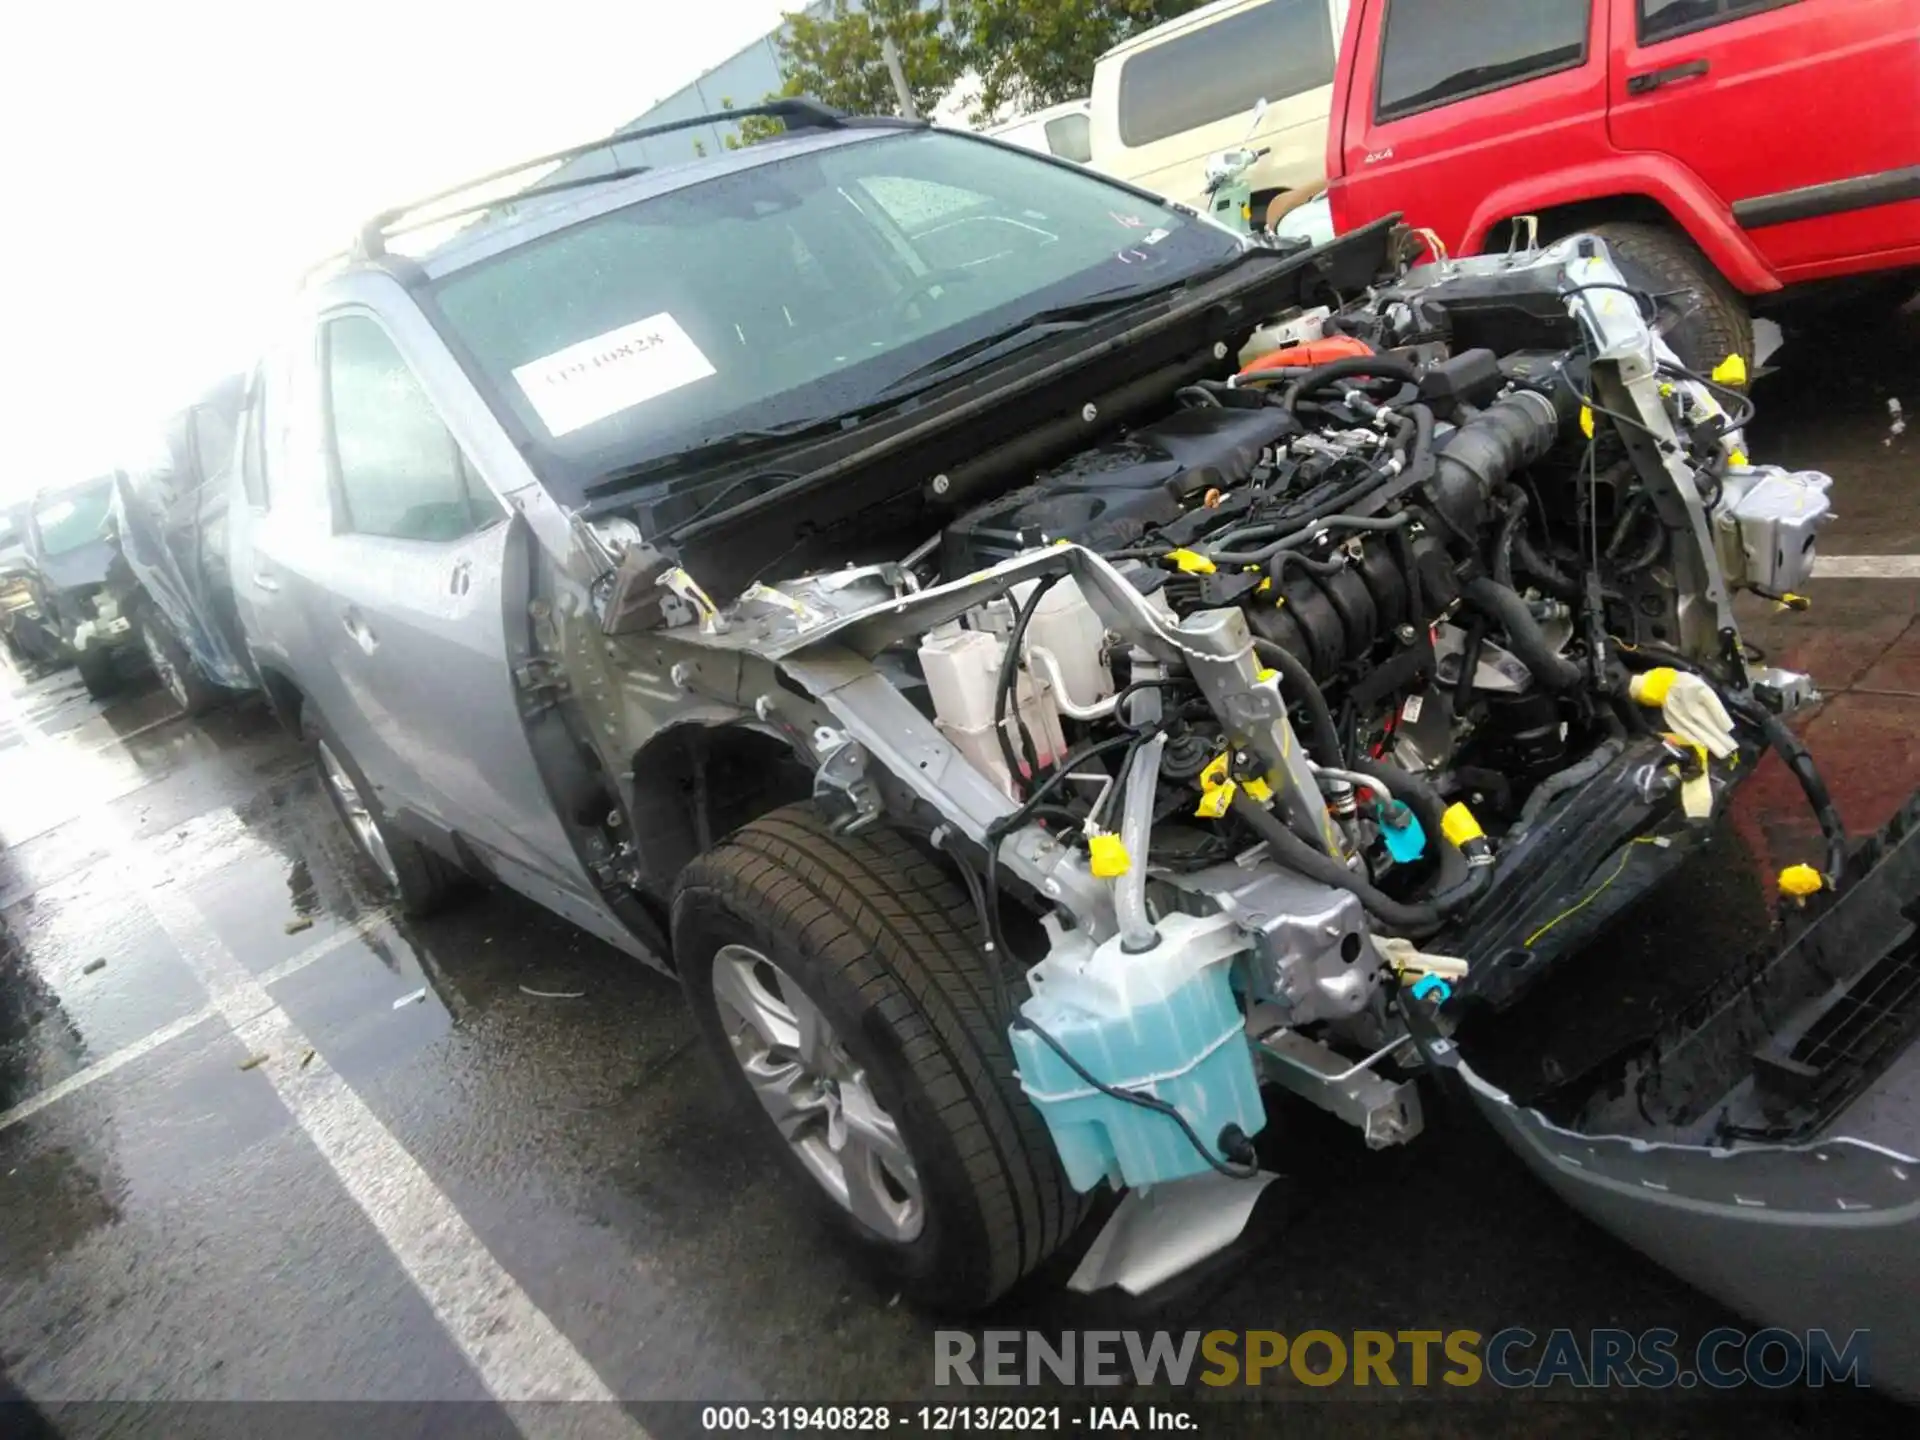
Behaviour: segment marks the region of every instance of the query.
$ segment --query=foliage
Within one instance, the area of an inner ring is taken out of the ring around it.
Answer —
[[[833,0],[825,15],[789,14],[778,42],[787,79],[781,90],[764,98],[809,96],[854,114],[897,113],[897,97],[880,49],[883,30],[895,40],[917,113],[927,115],[970,69],[980,81],[976,119],[1010,108],[1023,112],[1088,94],[1095,60],[1120,40],[1198,7],[1206,0],[939,0],[866,0],[860,9],[849,0]],[[732,149],[781,132],[780,121],[758,116],[744,118],[726,144]]]
[[[893,38],[917,113],[929,113],[959,78],[964,62],[961,44],[944,22],[944,5],[923,5],[917,0],[866,0],[858,10],[847,0],[832,0],[825,15],[817,17],[804,13],[789,14],[778,42],[787,79],[782,95],[811,97],[851,113],[892,114],[899,110],[895,89],[882,55],[882,33]]]
[[[1126,38],[1194,9],[1207,0],[948,0],[946,10],[966,63],[980,78],[977,116],[993,115],[1008,107],[1023,112],[1088,95],[1096,59]]]

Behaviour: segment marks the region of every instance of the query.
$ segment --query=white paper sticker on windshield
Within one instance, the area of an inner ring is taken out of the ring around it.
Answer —
[[[717,372],[673,316],[664,312],[582,341],[513,369],[513,375],[549,432],[556,438]]]

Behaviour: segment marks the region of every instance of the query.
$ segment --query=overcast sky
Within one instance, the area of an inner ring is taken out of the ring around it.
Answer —
[[[78,477],[105,465],[205,382],[248,360],[263,320],[307,264],[344,245],[360,220],[386,206],[525,156],[593,137],[625,121],[768,30],[797,0],[551,0],[500,6],[435,0],[31,0],[10,8],[0,69],[0,159],[9,188],[0,210],[7,301],[0,310],[1,495]]]

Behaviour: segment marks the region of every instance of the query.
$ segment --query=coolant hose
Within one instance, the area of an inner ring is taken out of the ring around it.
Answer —
[[[1414,435],[1407,458],[1407,466],[1402,475],[1408,489],[1423,485],[1432,478],[1435,466],[1433,448],[1436,419],[1431,408],[1424,404],[1414,404],[1406,407],[1415,424]]]
[[[1535,578],[1546,593],[1562,601],[1575,602],[1583,598],[1580,583],[1535,546],[1530,536],[1523,529],[1513,536],[1512,552],[1525,573]]]
[[[1121,837],[1129,861],[1126,871],[1115,880],[1114,893],[1116,920],[1124,954],[1138,954],[1153,949],[1161,939],[1147,912],[1145,886],[1152,827],[1161,761],[1167,737],[1162,731],[1135,748],[1126,781]]]
[[[1276,815],[1241,789],[1236,790],[1231,802],[1231,809],[1266,843],[1272,860],[1312,880],[1353,893],[1371,915],[1397,930],[1425,931],[1437,928],[1443,918],[1438,909],[1429,904],[1406,904],[1394,899],[1346,867],[1344,863],[1317,849],[1293,833]]]
[[[1583,678],[1580,668],[1552,648],[1525,601],[1516,591],[1484,575],[1467,582],[1461,593],[1467,603],[1501,625],[1513,651],[1539,683],[1551,693],[1559,694],[1580,685]]]
[[[1445,838],[1444,819],[1447,807],[1446,801],[1425,777],[1378,761],[1357,759],[1347,767],[1358,773],[1379,780],[1413,811],[1437,856],[1438,866],[1433,888],[1436,894],[1449,891],[1470,879],[1474,869],[1455,845]]]
[[[1339,733],[1323,692],[1313,678],[1304,662],[1276,642],[1256,637],[1253,642],[1255,654],[1261,664],[1279,671],[1291,698],[1306,712],[1308,723],[1307,750],[1312,759],[1323,767],[1340,768],[1345,765]]]
[[[1493,555],[1492,574],[1497,583],[1513,589],[1512,565],[1514,544],[1529,509],[1530,501],[1527,493],[1516,489],[1512,494],[1508,508],[1494,539],[1492,550]]]
[[[1300,400],[1336,380],[1367,377],[1398,379],[1417,386],[1419,382],[1419,373],[1411,363],[1393,356],[1374,355],[1344,357],[1307,371],[1286,393],[1283,404],[1291,412]]]

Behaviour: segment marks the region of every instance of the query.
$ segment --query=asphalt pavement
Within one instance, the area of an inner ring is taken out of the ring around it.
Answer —
[[[508,892],[485,892],[431,923],[403,924],[377,903],[300,750],[250,704],[189,723],[151,686],[90,703],[71,670],[32,679],[0,671],[0,1375],[38,1409],[0,1409],[0,1423],[69,1434],[184,1433],[209,1416],[286,1436],[301,1413],[185,1402],[376,1402],[416,1433],[633,1434],[699,1430],[697,1410],[489,1404],[492,1400],[954,1400],[934,1387],[934,1330],[941,1326],[850,1265],[794,1204],[772,1159],[746,1141],[674,986]],[[1471,1118],[1436,1109],[1415,1145],[1374,1155],[1344,1128],[1286,1111],[1267,1148],[1280,1173],[1233,1251],[1148,1300],[1065,1293],[1058,1265],[1017,1292],[990,1322],[1001,1329],[1326,1329],[1672,1328],[1691,1336],[1738,1320],[1560,1205]],[[1821,542],[1826,557],[1920,556],[1919,436],[1898,432],[1891,399],[1920,414],[1920,317],[1880,331],[1798,339],[1759,387],[1758,456],[1832,472],[1839,519]],[[1753,638],[1778,662],[1813,670],[1829,699],[1801,724],[1853,827],[1879,825],[1920,780],[1920,560],[1814,584],[1812,613],[1786,617],[1749,604]],[[1847,1388],[1717,1403],[1693,1397],[1368,1395],[1294,1388],[1279,1414],[1302,1433],[1804,1435],[1912,1432],[1913,1413]],[[1620,945],[1658,954],[1684,929],[1690,953],[1747,944],[1778,865],[1816,855],[1814,829],[1789,778],[1772,763],[1745,791],[1719,865],[1656,899]],[[1196,1388],[1181,1397],[1223,1428],[1249,1422],[1253,1409]],[[328,1434],[366,1427],[326,1410]]]

